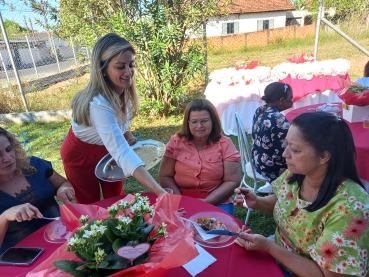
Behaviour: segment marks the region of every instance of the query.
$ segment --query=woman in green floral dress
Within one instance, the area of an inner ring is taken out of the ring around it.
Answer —
[[[258,197],[251,190],[243,189],[236,189],[238,206],[242,206],[243,201],[241,194],[245,197],[248,207],[272,213],[277,224],[274,242],[260,235],[254,234],[244,228],[236,242],[248,250],[255,250],[262,249],[268,251],[277,261],[286,276],[322,276],[326,277],[345,276],[369,276],[369,196],[358,176],[355,161],[355,148],[351,132],[345,121],[340,118],[324,112],[312,112],[299,115],[292,122],[286,138],[287,147],[283,154],[288,166],[288,170],[271,184],[275,194],[264,197]]]

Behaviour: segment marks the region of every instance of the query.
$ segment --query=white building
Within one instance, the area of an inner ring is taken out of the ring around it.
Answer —
[[[227,35],[253,32],[284,27],[286,26],[286,13],[295,9],[294,5],[292,4],[290,0],[260,0],[256,1],[252,0],[236,0],[228,7],[229,11],[227,16],[223,15],[209,19],[207,23],[206,32],[207,37],[223,36]]]

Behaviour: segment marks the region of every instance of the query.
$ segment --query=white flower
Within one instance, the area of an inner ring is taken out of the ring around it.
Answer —
[[[93,231],[85,230],[85,233],[83,235],[84,238],[91,238],[89,237],[93,236],[94,232]]]
[[[130,217],[124,216],[118,216],[119,223],[120,222],[128,225],[132,220]]]

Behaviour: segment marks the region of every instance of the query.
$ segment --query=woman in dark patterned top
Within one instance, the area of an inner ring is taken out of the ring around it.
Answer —
[[[287,84],[278,82],[270,83],[265,89],[263,98],[266,104],[258,108],[255,113],[253,118],[252,133],[252,139],[253,143],[252,152],[253,158],[252,162],[257,172],[259,173],[270,182],[273,181],[281,175],[287,168],[285,160],[282,156],[282,154],[285,148],[285,140],[290,124],[283,114],[279,113],[292,107],[292,98],[293,96],[291,87]]]
[[[63,177],[53,170],[50,162],[33,156],[29,157],[27,156],[20,143],[13,134],[0,127],[0,254],[10,247],[13,246],[36,230],[49,223],[51,221],[41,218],[60,216],[59,206],[55,199],[55,196],[64,203],[70,203],[74,198],[74,190],[71,184]]]

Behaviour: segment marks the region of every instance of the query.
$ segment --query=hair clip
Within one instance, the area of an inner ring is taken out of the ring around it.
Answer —
[[[286,92],[288,88],[287,84],[284,84],[284,92]]]
[[[343,120],[338,116],[336,116],[336,123],[340,122],[341,121]]]

